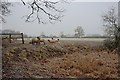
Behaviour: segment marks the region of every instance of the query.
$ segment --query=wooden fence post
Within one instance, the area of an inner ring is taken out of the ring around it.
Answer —
[[[12,40],[10,39],[12,39],[12,35],[21,35],[20,39],[21,37],[22,39],[22,44],[24,44],[24,37],[23,33],[18,34],[20,33],[16,34],[18,33],[6,33],[4,34],[0,34],[1,35],[9,35],[9,39],[8,39],[11,44]],[[14,38],[13,37],[13,39],[14,39]]]
[[[9,34],[9,40],[11,44],[11,34]]]
[[[21,33],[22,37],[22,42],[24,45],[24,40],[23,33]]]

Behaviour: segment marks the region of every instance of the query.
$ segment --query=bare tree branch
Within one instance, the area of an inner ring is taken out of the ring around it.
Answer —
[[[21,0],[24,5],[26,5],[24,1],[22,0]]]
[[[44,20],[43,22],[41,17],[47,18],[50,23],[52,23],[54,21],[61,21],[62,16],[63,17],[62,13],[64,12],[64,9],[60,8],[62,9],[59,9],[55,6],[59,4],[57,3],[63,2],[61,1],[65,2],[67,0],[61,0],[54,2],[56,1],[44,0],[32,0],[29,2],[25,2],[25,0],[19,0],[21,1],[23,5],[30,7],[31,11],[27,16],[23,16],[26,17],[26,20],[24,21],[29,22],[33,22],[37,20],[39,24],[40,23],[45,23]],[[11,13],[11,9],[10,11],[9,6],[11,6],[11,3],[7,1],[6,2],[4,1],[5,2],[0,2],[0,10],[1,14],[0,12],[0,18],[2,22],[5,22],[4,16],[6,16]],[[40,13],[43,13],[45,15],[47,16],[40,15]]]
[[[53,20],[54,21],[61,21],[60,18],[64,16],[63,15],[59,15],[63,12],[64,12],[64,9],[57,9],[55,5],[56,5],[61,1],[54,2],[46,0],[34,0],[31,2],[29,2],[29,5],[31,9],[31,13],[27,16],[26,21],[26,22],[30,22],[38,20],[38,23],[43,23],[43,22],[40,17],[43,17],[38,15],[40,11],[41,11],[48,16],[48,19],[51,24]],[[34,15],[35,19],[33,20],[31,20],[31,17],[35,14],[37,14],[36,17]],[[24,5],[26,5],[26,3],[22,0],[21,0]],[[51,12],[54,11],[55,11],[55,13]]]
[[[113,6],[107,13],[102,16],[105,28],[105,32],[110,35],[115,35],[118,29],[117,20],[117,12],[115,12],[115,8]]]
[[[116,12],[114,7],[113,7],[103,16],[102,16],[105,28],[105,31],[110,38],[112,37],[110,36],[114,36],[114,43],[115,43],[114,47],[117,48],[119,47],[118,43],[119,45],[119,38],[120,28],[118,27],[118,23],[117,10]]]
[[[6,22],[4,18],[6,16],[10,14],[11,12],[11,10],[9,8],[12,4],[6,1],[0,1],[0,19],[1,19],[0,23],[3,22],[5,23]]]

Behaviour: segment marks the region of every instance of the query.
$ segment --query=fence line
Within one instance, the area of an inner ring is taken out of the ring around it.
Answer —
[[[21,37],[17,37],[17,38],[21,38],[22,40],[22,44],[24,44],[24,40],[23,33],[4,33],[0,34],[1,35],[9,35],[9,40],[10,44],[11,42],[12,37],[10,36],[15,35],[21,35]]]

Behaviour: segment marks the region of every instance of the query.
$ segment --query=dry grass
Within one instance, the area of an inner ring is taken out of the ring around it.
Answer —
[[[76,54],[67,55],[66,57],[66,54],[63,58],[57,59],[59,58],[56,58],[52,60],[51,59],[49,63],[46,64],[49,66],[51,66],[51,70],[54,71],[52,72],[63,76],[67,76],[70,77],[68,76],[79,77],[83,76],[87,77],[98,78],[102,77],[107,78],[107,77],[112,78],[116,78],[117,76],[117,71],[116,66],[117,68],[116,64],[117,60],[115,60],[117,57],[117,55],[112,55],[109,62],[108,62],[107,58],[105,59],[101,59],[104,57],[98,57],[100,58],[95,57],[93,53],[86,55],[82,55],[78,53],[74,53]],[[103,54],[101,53],[95,53],[98,54]],[[92,56],[94,57],[91,57]]]
[[[26,43],[26,44],[8,44],[3,43],[3,77],[12,77],[16,78],[29,77],[37,78],[46,77],[59,77],[57,78],[63,77],[72,78],[70,77],[89,78],[118,78],[118,72],[117,74],[118,68],[117,70],[118,62],[118,56],[115,51],[109,53],[104,49],[93,42],[84,42],[66,41],[60,41],[59,43],[51,44],[47,43],[47,45],[31,45]]]

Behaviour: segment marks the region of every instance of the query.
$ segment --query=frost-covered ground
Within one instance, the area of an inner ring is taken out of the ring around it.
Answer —
[[[2,51],[3,57],[2,55],[3,73],[3,78],[11,78],[9,77],[16,78],[40,78],[72,78],[97,78],[118,78],[118,56],[115,50],[111,52],[103,47],[102,45],[102,41],[87,41],[65,40],[61,40],[60,38],[60,41],[56,43],[48,43],[48,41],[46,41],[46,45],[40,44],[42,45],[35,45],[29,44],[26,42],[25,44],[15,43],[14,42],[12,43],[11,44],[6,41],[3,41],[2,46]]]

